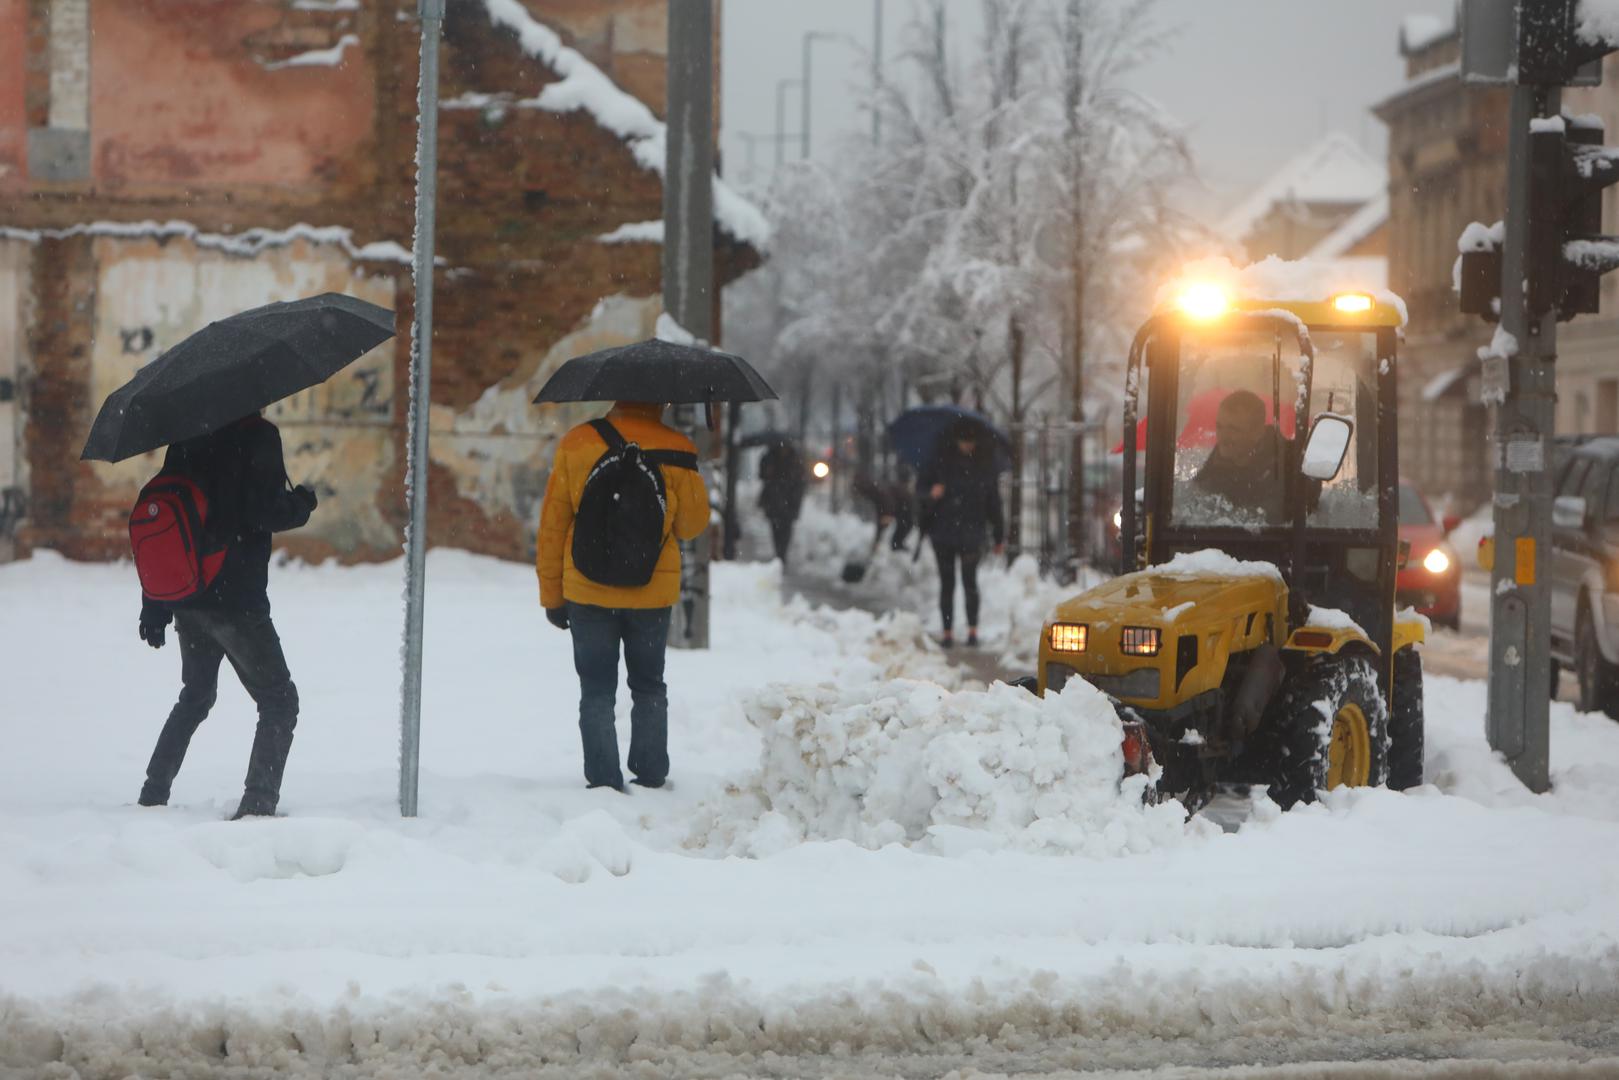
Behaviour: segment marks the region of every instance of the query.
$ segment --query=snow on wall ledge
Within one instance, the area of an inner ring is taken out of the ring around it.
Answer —
[[[640,100],[617,86],[607,75],[577,51],[564,45],[557,33],[534,18],[519,0],[482,0],[493,24],[515,31],[522,50],[546,64],[562,78],[544,88],[534,101],[538,107],[558,112],[584,109],[607,129],[627,141],[637,163],[662,178],[665,170],[666,125]],[[716,175],[713,179],[714,221],[730,236],[763,252],[769,243],[770,227],[762,212]]]
[[[412,253],[394,241],[377,241],[361,245],[354,244],[351,230],[341,226],[313,226],[300,223],[284,229],[255,228],[232,234],[205,232],[189,222],[174,220],[162,223],[148,220],[137,222],[95,221],[58,229],[26,230],[0,226],[0,237],[35,242],[43,238],[63,239],[77,236],[163,239],[186,238],[201,247],[247,257],[257,256],[266,249],[285,246],[301,239],[312,243],[336,244],[354,259],[410,264]]]

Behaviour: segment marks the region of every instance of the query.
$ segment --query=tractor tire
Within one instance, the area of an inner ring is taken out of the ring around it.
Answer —
[[[1394,790],[1405,790],[1422,785],[1424,772],[1424,706],[1422,658],[1413,646],[1397,651],[1394,661],[1394,681],[1389,723],[1388,786]]]
[[[1619,718],[1619,694],[1616,689],[1619,679],[1616,675],[1615,666],[1607,662],[1601,653],[1594,629],[1594,622],[1588,607],[1582,606],[1577,625],[1575,647],[1575,672],[1578,684],[1577,707],[1582,712],[1605,712],[1609,717]]]
[[[1388,770],[1389,712],[1374,663],[1364,655],[1352,654],[1311,658],[1288,678],[1262,730],[1261,751],[1272,799],[1284,809],[1315,800],[1317,792],[1344,786],[1380,786],[1386,782]]]

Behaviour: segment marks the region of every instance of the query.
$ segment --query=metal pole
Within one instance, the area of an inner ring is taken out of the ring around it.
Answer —
[[[813,42],[817,36],[814,32],[804,33],[802,44],[801,107],[801,158],[809,159],[811,151],[811,103],[812,69],[811,55]]]
[[[407,506],[410,515],[405,537],[406,565],[406,620],[403,645],[399,774],[399,804],[402,817],[417,816],[418,794],[425,572],[427,535],[429,424],[438,108],[438,56],[444,0],[418,0],[421,40],[418,97],[418,168],[413,266],[414,317],[412,347],[412,386],[409,414]]]
[[[785,132],[785,93],[787,88],[794,85],[801,85],[801,81],[793,79],[778,79],[776,89],[775,165],[779,167],[784,163],[785,146],[788,136]]]
[[[670,0],[668,7],[667,113],[668,117],[663,205],[665,225],[662,270],[664,308],[689,332],[704,342],[714,339],[713,278],[713,0]],[[709,638],[709,543],[706,534],[682,547],[682,589],[670,627],[670,643],[677,648],[708,648]],[[713,442],[703,423],[702,410],[688,407],[676,411],[675,423],[689,430],[703,457]]]
[[[872,127],[872,140],[874,145],[881,145],[881,105],[880,92],[882,84],[883,22],[883,0],[874,0],[873,67],[873,81],[874,93]]]
[[[1555,425],[1554,366],[1557,321],[1555,311],[1533,321],[1529,315],[1524,285],[1530,192],[1529,130],[1532,117],[1559,115],[1560,89],[1517,85],[1513,90],[1510,119],[1507,206],[1501,292],[1502,329],[1517,340],[1517,355],[1485,362],[1486,395],[1499,397],[1495,412],[1496,466],[1494,509],[1496,555],[1492,572],[1490,657],[1487,732],[1489,745],[1504,756],[1519,779],[1533,792],[1548,790],[1550,670],[1549,651],[1550,592],[1545,572],[1553,483],[1548,442]]]

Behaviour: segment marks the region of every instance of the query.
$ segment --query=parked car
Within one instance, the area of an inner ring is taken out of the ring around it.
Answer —
[[[1549,578],[1551,585],[1551,652],[1554,665],[1573,669],[1579,682],[1578,705],[1584,711],[1602,711],[1619,718],[1619,438],[1574,436],[1557,438],[1554,459],[1558,472],[1553,505]]]
[[[1442,521],[1436,518],[1425,498],[1411,483],[1402,481],[1399,486],[1399,539],[1410,544],[1408,557],[1396,580],[1397,602],[1414,608],[1438,625],[1457,630],[1460,617],[1460,560],[1446,538],[1461,520],[1455,515],[1446,515]]]

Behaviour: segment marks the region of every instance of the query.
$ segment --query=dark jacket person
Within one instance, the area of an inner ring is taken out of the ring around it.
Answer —
[[[786,565],[794,525],[800,513],[806,485],[805,466],[801,455],[786,438],[771,444],[762,456],[758,467],[761,484],[759,504],[771,527],[775,557]]]
[[[969,631],[968,645],[976,645],[980,599],[976,575],[979,561],[992,536],[996,554],[1004,550],[1005,528],[993,448],[985,445],[978,425],[963,421],[944,433],[932,459],[925,466],[918,481],[924,508],[923,519],[938,562],[943,645],[953,645],[954,596],[956,563],[960,565]]]
[[[1221,401],[1216,414],[1216,443],[1207,460],[1194,477],[1194,483],[1200,490],[1223,498],[1235,512],[1245,515],[1257,513],[1268,523],[1280,520],[1282,510],[1281,445],[1276,428],[1266,423],[1266,408],[1262,398],[1248,390],[1234,390]]]
[[[208,539],[230,544],[223,566],[208,589],[193,599],[172,604],[143,599],[139,636],[154,648],[162,648],[171,618],[178,632],[183,687],[153,750],[139,801],[142,806],[165,805],[193,734],[215,704],[220,663],[227,658],[258,709],[258,723],[236,818],[274,814],[298,713],[298,699],[271,616],[267,585],[272,533],[305,525],[318,500],[311,488],[289,486],[279,433],[274,424],[254,414],[213,433],[169,447],[163,471],[184,474],[197,483],[209,501]]]

